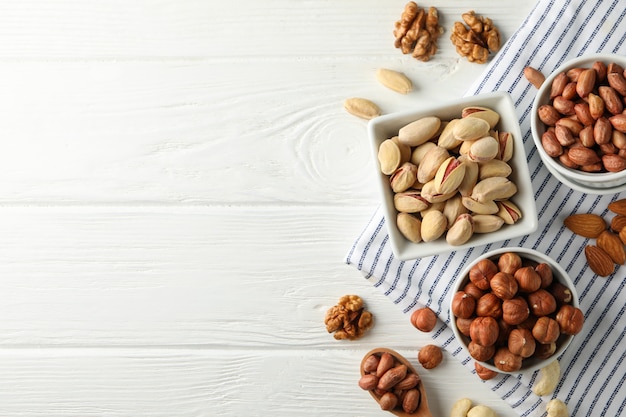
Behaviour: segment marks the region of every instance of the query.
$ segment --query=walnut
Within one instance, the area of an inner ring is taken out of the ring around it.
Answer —
[[[489,18],[477,15],[472,10],[461,15],[465,23],[455,21],[450,38],[456,49],[459,54],[467,58],[470,62],[483,63],[487,62],[491,53],[497,52],[500,48],[501,44],[500,33]]]
[[[434,7],[430,7],[427,12],[412,1],[406,4],[400,19],[395,24],[395,28],[393,33],[395,38],[394,46],[400,49],[405,55],[410,53],[417,59],[423,61],[427,61],[437,52],[437,41],[439,36],[443,33],[443,29],[439,24],[438,10]]]
[[[341,297],[338,303],[327,311],[325,319],[326,330],[330,333],[334,333],[334,338],[338,340],[348,339],[353,340],[360,338],[373,324],[373,317],[371,313],[365,310],[363,301],[358,295],[346,295]]]

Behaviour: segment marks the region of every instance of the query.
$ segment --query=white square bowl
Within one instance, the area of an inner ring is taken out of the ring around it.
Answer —
[[[507,92],[495,92],[458,99],[447,103],[421,109],[380,116],[371,120],[368,125],[368,132],[376,173],[377,184],[382,200],[383,209],[391,246],[395,257],[401,260],[410,260],[487,244],[523,236],[534,232],[538,226],[537,211],[520,128],[511,97]],[[406,239],[397,228],[396,223],[397,211],[394,206],[393,195],[389,182],[389,176],[382,174],[377,156],[380,144],[385,140],[397,135],[400,128],[420,118],[428,116],[436,116],[443,120],[449,120],[461,117],[462,110],[470,106],[488,107],[500,114],[500,120],[497,127],[499,131],[508,132],[513,136],[514,146],[513,156],[509,163],[513,170],[509,178],[516,184],[518,191],[511,199],[518,207],[522,213],[522,218],[512,225],[504,224],[498,231],[482,234],[474,234],[465,244],[456,246],[449,245],[443,236],[435,241],[414,243]]]

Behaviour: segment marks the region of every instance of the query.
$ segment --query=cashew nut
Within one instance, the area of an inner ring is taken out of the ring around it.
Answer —
[[[454,403],[450,412],[450,417],[466,417],[468,412],[472,407],[472,401],[467,398],[462,398]]]
[[[471,408],[467,414],[467,417],[498,417],[494,410],[484,405],[478,405],[472,408]]]
[[[560,366],[558,360],[554,360],[554,361],[545,367],[541,369],[540,373],[542,377],[532,389],[535,394],[539,396],[547,395],[554,391],[560,379]]]
[[[565,404],[560,399],[554,399],[549,401],[546,407],[547,417],[569,417],[569,413]]]

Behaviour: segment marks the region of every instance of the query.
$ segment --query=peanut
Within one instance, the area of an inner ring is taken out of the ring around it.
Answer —
[[[545,127],[541,142],[548,156],[557,159],[567,168],[588,172],[619,172],[626,169],[626,151],[619,153],[625,147],[624,138],[619,134],[626,132],[626,114],[623,113],[626,100],[626,80],[616,64],[598,61],[588,68],[579,67],[559,73],[553,80],[549,88],[550,100],[537,108],[537,115]],[[542,74],[530,67],[523,69],[526,77],[532,84],[541,79]],[[574,151],[575,147],[583,149]]]

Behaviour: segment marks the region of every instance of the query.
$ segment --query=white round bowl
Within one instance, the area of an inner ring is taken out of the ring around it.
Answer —
[[[574,68],[590,68],[597,60],[606,64],[614,62],[626,68],[626,56],[611,54],[593,54],[579,57],[565,62],[549,75],[539,89],[533,103],[531,114],[531,129],[534,142],[541,159],[546,167],[557,179],[574,189],[591,194],[609,194],[616,193],[626,190],[626,170],[619,172],[588,173],[578,170],[569,168],[564,165],[556,158],[550,157],[545,151],[541,142],[541,138],[546,129],[545,125],[538,117],[537,110],[540,106],[550,102],[550,92],[552,83],[558,74]]]
[[[565,270],[555,261],[551,258],[535,250],[518,247],[506,247],[488,252],[480,256],[471,263],[466,266],[455,282],[452,291],[453,295],[457,292],[463,289],[466,284],[470,282],[469,277],[469,271],[479,262],[484,259],[497,260],[503,253],[512,252],[518,254],[524,260],[531,261],[537,263],[546,263],[551,267],[554,281],[558,281],[565,286],[570,289],[572,296],[571,306],[579,308],[579,300],[577,292],[573,283]],[[517,374],[534,371],[543,368],[552,362],[562,354],[571,342],[574,336],[561,334],[556,343],[556,351],[549,358],[543,359],[532,357],[524,359],[520,370],[512,372],[506,372],[499,369],[494,365],[492,360],[485,362],[474,360],[486,368],[498,373],[509,374]],[[465,351],[469,354],[468,346],[470,338],[461,333],[456,324],[456,321],[450,304],[449,310],[450,318],[450,324],[456,338],[460,343]]]

